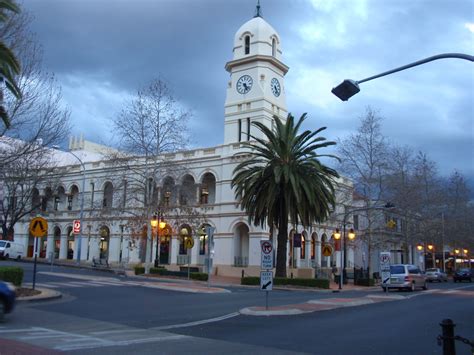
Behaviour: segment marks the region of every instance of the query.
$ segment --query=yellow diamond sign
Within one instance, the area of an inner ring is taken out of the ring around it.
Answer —
[[[43,237],[47,235],[48,228],[48,224],[47,220],[41,217],[36,217],[31,220],[29,227],[29,232],[35,237]]]

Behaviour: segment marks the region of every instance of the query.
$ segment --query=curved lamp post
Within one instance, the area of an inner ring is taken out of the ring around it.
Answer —
[[[80,214],[80,218],[79,216],[80,224],[80,230],[77,239],[77,263],[80,264],[81,258],[81,248],[82,240],[83,220],[84,206],[85,184],[85,170],[86,170],[84,162],[74,153],[71,151],[67,151],[67,153],[69,153],[77,159],[80,163],[82,170],[82,184],[81,193]]]
[[[466,54],[458,53],[444,53],[438,55],[432,56],[409,64],[378,74],[358,81],[350,79],[346,79],[340,84],[332,89],[331,92],[343,101],[347,101],[351,97],[358,93],[360,90],[359,84],[378,78],[411,68],[420,65],[436,60],[450,58],[462,59],[474,62],[474,56]]]

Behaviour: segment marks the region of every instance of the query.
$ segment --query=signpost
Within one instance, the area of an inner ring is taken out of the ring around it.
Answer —
[[[43,237],[47,235],[48,228],[48,224],[47,220],[41,217],[36,217],[31,220],[29,227],[29,232],[34,238],[34,259],[33,282],[33,290],[35,289],[36,275],[37,262],[38,248],[38,238]]]
[[[389,284],[390,282],[390,267],[391,259],[390,252],[381,252],[379,258],[380,270],[382,282],[382,286],[386,292],[387,290],[388,292],[388,287],[384,287],[383,285],[385,284]]]
[[[194,241],[192,237],[191,236],[187,236],[184,240],[184,247],[186,248],[187,252],[187,257],[188,271],[187,275],[188,281],[190,278],[190,268],[191,258],[188,251],[192,249],[194,245]]]
[[[268,311],[268,292],[272,290],[273,282],[273,245],[271,241],[264,240],[266,241],[260,241],[261,247],[261,263],[260,282],[260,286],[261,290],[265,291],[266,295],[266,308]]]

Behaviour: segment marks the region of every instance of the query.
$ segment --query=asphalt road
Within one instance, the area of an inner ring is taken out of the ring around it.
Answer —
[[[256,352],[263,354],[311,353],[316,354],[442,354],[435,338],[442,332],[438,322],[445,318],[452,318],[456,324],[455,333],[474,340],[474,284],[455,283],[430,284],[430,291],[404,292],[390,292],[389,295],[401,296],[400,300],[329,310],[294,316],[259,317],[238,315],[237,311],[244,307],[264,305],[264,293],[255,288],[231,287],[227,293],[210,294],[177,292],[148,287],[158,281],[141,278],[120,277],[106,272],[61,267],[54,267],[51,273],[49,266],[39,265],[36,283],[40,286],[49,286],[64,293],[63,299],[38,303],[19,303],[17,308],[0,327],[0,353],[4,355],[3,347],[11,350],[21,345],[37,346],[45,349],[84,354],[147,354],[178,354],[185,353],[208,354],[232,354]],[[356,298],[368,295],[383,295],[382,289],[338,293],[306,291],[271,291],[269,305],[281,305],[336,298]],[[31,282],[32,264],[14,263],[25,267],[25,282]],[[457,354],[470,354],[469,346],[457,342]],[[2,338],[14,343],[4,345]]]

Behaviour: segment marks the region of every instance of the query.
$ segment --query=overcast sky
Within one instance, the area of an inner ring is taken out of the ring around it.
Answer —
[[[437,163],[442,174],[446,175],[457,169],[474,181],[474,64],[465,60],[443,59],[366,83],[361,84],[361,92],[345,103],[331,94],[331,88],[347,78],[358,80],[437,54],[451,52],[474,54],[474,1],[467,0],[261,0],[263,18],[275,28],[282,40],[283,60],[290,68],[285,80],[288,110],[296,116],[308,111],[307,129],[327,126],[326,136],[330,139],[342,138],[355,130],[366,107],[370,105],[384,116],[383,131],[392,141],[424,151]],[[254,15],[257,0],[23,0],[24,7],[35,17],[32,27],[44,49],[44,67],[55,74],[63,90],[64,100],[71,110],[75,136],[83,133],[86,139],[101,143],[110,141],[110,121],[128,97],[153,78],[160,76],[165,78],[182,104],[193,112],[191,131],[195,148],[223,144],[224,105],[226,86],[229,76],[223,65],[232,58],[233,37],[237,29]]]

